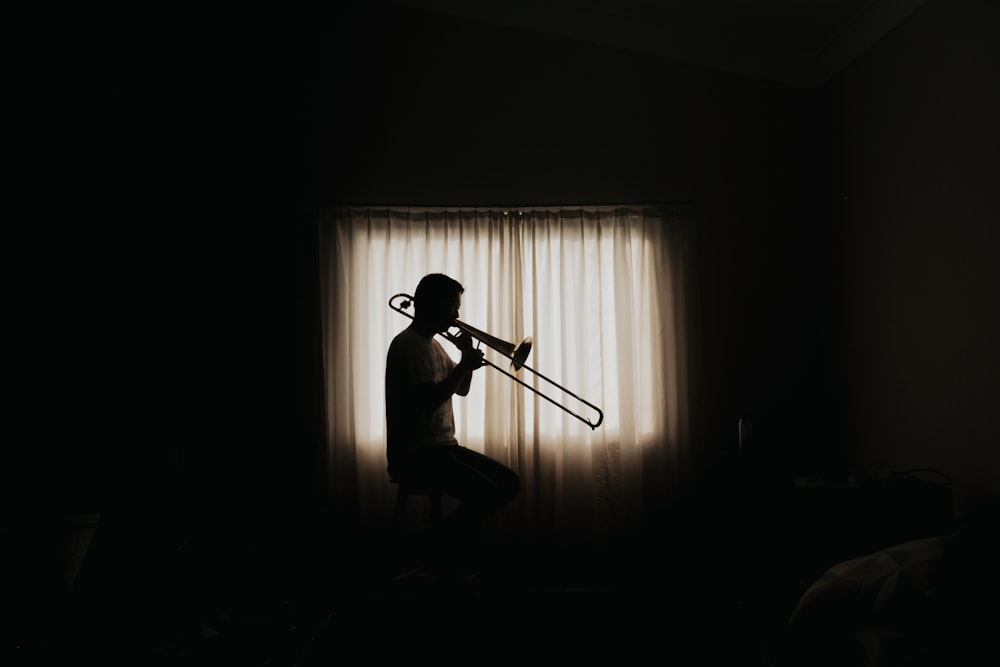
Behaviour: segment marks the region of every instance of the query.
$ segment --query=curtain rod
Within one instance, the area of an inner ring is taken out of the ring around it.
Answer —
[[[320,207],[333,208],[430,208],[453,209],[509,209],[552,208],[610,207],[648,206],[653,207],[693,207],[697,204],[692,201],[660,202],[646,202],[586,203],[532,203],[510,204],[490,204],[486,203],[466,204],[406,204],[390,203],[368,204],[346,203],[332,203],[320,204]]]

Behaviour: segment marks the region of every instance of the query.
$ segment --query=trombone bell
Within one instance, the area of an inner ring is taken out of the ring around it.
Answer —
[[[533,342],[531,337],[526,337],[514,352],[512,356],[512,365],[515,370],[519,370],[523,367],[525,362],[531,351]]]

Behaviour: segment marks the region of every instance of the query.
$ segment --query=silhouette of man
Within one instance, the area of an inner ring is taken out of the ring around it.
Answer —
[[[479,537],[480,527],[485,520],[516,497],[520,490],[520,480],[515,472],[496,460],[460,445],[456,439],[452,402],[453,395],[465,396],[469,394],[473,373],[483,365],[483,351],[474,348],[473,340],[464,330],[453,340],[463,354],[457,365],[434,337],[453,327],[459,315],[463,285],[446,275],[438,273],[423,276],[414,293],[414,319],[408,327],[395,336],[388,349],[385,383],[388,473],[394,480],[432,486],[459,501],[458,507],[441,524],[442,539],[449,548],[474,544]]]

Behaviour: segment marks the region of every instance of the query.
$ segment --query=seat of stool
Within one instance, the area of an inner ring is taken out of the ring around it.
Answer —
[[[445,495],[440,489],[410,482],[400,481],[390,477],[390,482],[398,485],[394,510],[393,523],[397,529],[401,529],[405,524],[406,520],[407,504],[410,496],[426,496],[429,502],[430,524],[437,524],[443,517],[443,505],[442,496]]]

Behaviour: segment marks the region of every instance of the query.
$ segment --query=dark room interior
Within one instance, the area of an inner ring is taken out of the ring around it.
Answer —
[[[312,11],[201,16],[67,17],[38,34],[25,85],[25,155],[37,189],[21,228],[32,250],[21,271],[28,365],[12,413],[24,421],[10,472],[17,484],[12,651],[28,665],[92,658],[97,664],[315,666],[365,659],[610,660],[770,667],[965,664],[992,647],[998,587],[1000,340],[997,185],[1000,181],[1000,5],[990,0],[963,0],[728,3],[512,3],[502,13],[481,3],[377,0]],[[373,530],[356,495],[337,487],[328,439],[320,307],[319,212],[337,206],[613,205],[683,203],[697,218],[697,313],[689,350],[692,471],[682,493],[644,509],[638,530],[619,540],[487,542],[466,577],[440,577],[422,568],[422,533]],[[738,439],[739,420],[753,421],[752,439]]]

